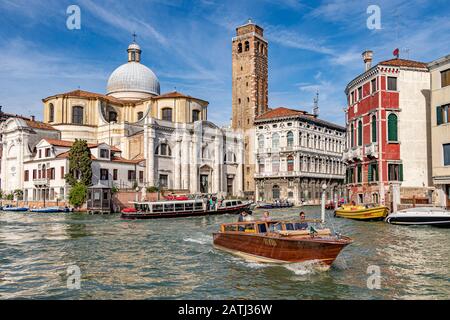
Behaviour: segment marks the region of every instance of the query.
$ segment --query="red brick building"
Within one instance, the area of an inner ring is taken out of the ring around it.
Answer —
[[[364,72],[349,83],[345,90],[348,100],[346,113],[348,148],[344,154],[344,160],[347,164],[346,180],[349,200],[359,203],[389,203],[393,196],[426,196],[430,184],[429,161],[429,144],[430,140],[429,119],[430,110],[429,105],[430,80],[427,64],[398,58],[381,62],[372,68],[372,51],[367,51],[362,54],[366,65]]]

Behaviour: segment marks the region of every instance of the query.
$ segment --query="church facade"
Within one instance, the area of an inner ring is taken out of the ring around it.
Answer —
[[[36,160],[39,145],[46,138],[60,146],[49,145],[50,153],[57,158],[56,150],[62,145],[68,145],[76,139],[82,139],[93,145],[104,145],[106,149],[114,149],[120,156],[121,164],[140,165],[140,169],[129,175],[129,182],[134,181],[141,187],[156,186],[188,193],[214,193],[222,196],[239,196],[243,189],[243,139],[240,132],[227,128],[221,128],[208,121],[208,102],[176,91],[164,94],[160,94],[160,83],[154,72],[141,63],[141,48],[134,41],[128,48],[128,62],[117,68],[109,77],[106,94],[102,94],[78,90],[51,96],[42,100],[44,106],[42,122],[31,119],[10,118],[1,125],[2,144],[1,179],[1,189],[6,193],[25,189],[29,200],[34,200],[32,194],[42,194],[32,190],[36,184],[25,181],[25,165]],[[53,168],[52,161],[58,161],[49,156],[45,164],[47,168]],[[40,184],[40,188],[56,197],[58,192],[46,190],[46,184]],[[95,170],[104,170],[97,175],[105,177],[106,169],[97,166]],[[104,184],[115,185],[114,179],[102,180]],[[108,176],[112,175],[116,168],[109,166]],[[34,180],[29,175],[27,180]],[[65,196],[68,189],[64,189]],[[126,168],[127,172],[133,170]]]

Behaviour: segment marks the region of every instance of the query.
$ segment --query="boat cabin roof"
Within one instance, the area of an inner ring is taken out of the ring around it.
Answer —
[[[277,220],[267,221],[257,221],[241,222],[222,224],[221,227],[221,232],[244,233],[255,233],[264,234],[270,232],[276,232],[281,233],[286,232],[301,231],[306,234],[309,234],[309,228],[299,228],[299,224],[303,222],[312,223],[320,223],[320,220],[314,220],[313,219],[301,221],[300,220],[294,221],[281,221]]]
[[[203,203],[203,200],[199,199],[196,199],[192,200],[174,200],[166,201],[168,200],[152,201],[137,201],[139,202],[133,201],[132,201],[128,203],[141,205],[143,204],[150,205],[156,204],[154,205],[163,204],[173,204],[192,203]]]

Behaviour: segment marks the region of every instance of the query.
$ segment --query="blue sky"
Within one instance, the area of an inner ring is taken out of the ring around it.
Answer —
[[[231,39],[235,34],[235,27],[244,23],[250,18],[265,29],[265,35],[269,42],[269,103],[272,108],[283,106],[311,111],[315,91],[320,90],[321,118],[344,124],[345,85],[363,71],[362,52],[367,49],[374,50],[374,63],[392,58],[392,50],[398,47],[403,50],[402,57],[428,62],[450,53],[450,0],[418,1],[392,0],[372,1],[240,0],[140,0],[120,1],[98,0],[0,0],[0,104],[6,112],[42,117],[42,98],[79,88],[105,94],[107,79],[112,71],[126,61],[126,48],[132,39],[131,34],[136,31],[143,53],[142,62],[153,70],[160,79],[162,92],[177,90],[209,101],[209,120],[221,124],[228,124],[231,116]],[[81,30],[68,30],[66,26],[66,8],[74,3],[81,8]],[[381,8],[381,30],[369,30],[366,25],[367,7],[373,3]]]

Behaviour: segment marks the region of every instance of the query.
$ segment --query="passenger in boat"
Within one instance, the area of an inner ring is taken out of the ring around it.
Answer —
[[[244,217],[244,221],[248,222],[253,221],[255,220],[253,216],[252,217],[252,212],[250,211],[246,211],[247,214],[245,218]]]
[[[300,219],[300,222],[295,223],[295,230],[306,230],[308,228],[308,224],[305,220],[305,214],[302,210],[299,215]]]
[[[266,210],[263,214],[263,216],[261,220],[261,221],[265,221],[266,222],[271,221],[270,213],[267,211]]]
[[[245,211],[241,212],[239,215],[238,222],[242,222],[247,221],[245,220],[247,216],[247,212]]]

